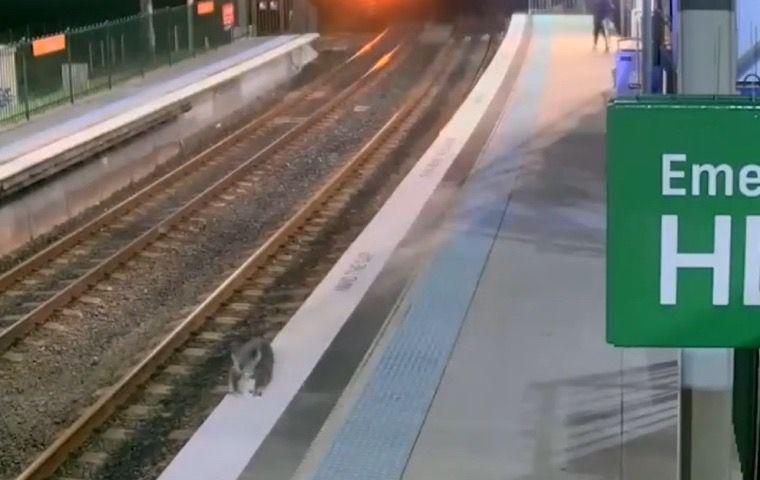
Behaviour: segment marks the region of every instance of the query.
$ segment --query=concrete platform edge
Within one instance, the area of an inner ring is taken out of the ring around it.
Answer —
[[[298,73],[303,66],[316,58],[317,54],[307,36],[286,48],[271,51],[247,63],[247,71],[241,65],[234,72],[241,72],[235,77],[232,71],[226,71],[224,77],[215,78],[212,88],[198,84],[198,93],[188,97],[175,96],[192,105],[192,109],[175,117],[173,121],[154,124],[149,131],[78,164],[75,168],[57,172],[56,161],[41,161],[15,178],[23,182],[23,177],[36,171],[44,181],[0,200],[0,255],[7,255],[34,239],[46,234],[59,225],[104,200],[117,191],[143,178],[168,161],[180,159],[214,141],[219,132],[235,130],[234,125],[253,114],[256,100]],[[176,102],[163,109],[171,109]],[[149,112],[148,105],[143,111]]]
[[[187,86],[160,99],[118,115],[107,121],[96,124],[74,135],[56,139],[46,145],[11,159],[0,165],[0,194],[13,189],[15,185],[33,177],[38,181],[48,176],[46,172],[53,174],[61,168],[57,159],[70,151],[90,142],[96,142],[110,132],[139,122],[159,111],[187,100],[203,91],[217,87],[223,83],[260,66],[273,59],[297,49],[317,38],[318,34],[305,34],[271,49],[257,57],[211,76],[201,82]]]

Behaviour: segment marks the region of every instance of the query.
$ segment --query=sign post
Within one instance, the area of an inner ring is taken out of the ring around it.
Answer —
[[[681,379],[690,388],[683,390],[679,401],[689,404],[691,394],[699,394],[701,411],[680,428],[680,479],[743,479],[755,474],[754,453],[746,455],[756,445],[755,418],[742,418],[739,424],[731,418],[732,385],[726,383],[734,374],[734,362],[711,361],[711,349],[754,349],[760,348],[760,322],[757,318],[760,304],[760,134],[760,103],[738,97],[688,96],[616,100],[608,109],[608,179],[607,340],[619,347],[659,347],[688,349],[691,356],[705,354],[691,377]],[[734,406],[733,411],[754,412],[753,408]],[[739,434],[745,422],[752,432]],[[720,414],[706,415],[710,410]]]

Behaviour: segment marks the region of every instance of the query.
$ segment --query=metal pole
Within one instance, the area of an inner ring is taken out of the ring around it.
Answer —
[[[28,79],[27,54],[26,49],[23,49],[22,54],[22,73],[24,90],[25,102],[25,114],[27,121],[30,119],[30,107],[29,88]]]
[[[255,6],[254,4],[255,0],[245,0],[246,6],[246,13],[245,21],[247,28],[249,37],[255,37]]]
[[[235,24],[238,29],[242,32],[243,29],[245,29],[245,35],[250,35],[250,30],[248,20],[250,17],[248,10],[249,0],[238,0],[234,2],[236,15],[235,18]]]
[[[678,84],[678,93],[695,94],[731,94],[735,92],[737,51],[736,34],[736,20],[733,0],[714,0],[709,4],[712,8],[706,9],[705,2],[698,0],[679,0],[678,25],[679,36],[677,40]],[[716,75],[716,70],[720,70],[720,77]]]
[[[718,478],[739,479],[738,450],[733,426],[735,358],[733,350],[716,348],[712,349],[685,349],[681,351],[679,361],[680,376],[679,427],[679,480],[714,480]],[[679,0],[676,27],[678,36],[676,44],[678,93],[688,95],[699,94],[703,95],[730,94],[735,90],[736,64],[736,22],[732,0],[715,0],[708,2],[697,0]]]
[[[619,16],[619,27],[620,31],[619,34],[623,37],[627,36],[625,25],[625,12],[628,7],[628,4],[627,0],[620,0],[619,5],[618,18]]]
[[[642,37],[642,93],[647,94],[652,93],[651,85],[652,81],[652,64],[653,60],[652,43],[652,0],[643,0],[642,9],[641,27]]]
[[[753,472],[756,478],[760,475],[760,413],[757,405],[755,405],[754,418],[754,444],[753,467]],[[756,369],[755,374],[755,394],[756,398],[760,398],[760,369]],[[760,360],[756,356],[756,363]]]
[[[259,24],[259,19],[261,18],[259,12],[259,2],[256,0],[252,0],[252,6],[251,10],[252,20],[252,35],[255,37],[259,36],[260,31]]]
[[[192,56],[195,56],[194,35],[194,4],[195,0],[187,0],[187,15],[188,37],[188,47]]]
[[[73,68],[72,59],[72,51],[70,43],[71,37],[67,32],[66,37],[67,61],[68,76],[69,84],[70,101],[73,105],[74,101],[73,76],[72,72]]]
[[[155,55],[156,43],[155,32],[154,19],[154,15],[153,0],[141,0],[141,13],[144,14],[147,21],[147,29],[149,50],[150,50],[152,55]]]
[[[112,37],[110,39],[110,54],[111,64],[116,67],[118,57],[117,56],[116,38]]]
[[[172,63],[172,40],[171,42],[172,34],[172,29],[171,29],[169,24],[167,24],[167,47],[169,64],[171,67]]]
[[[108,80],[108,87],[110,91],[113,85],[112,84],[112,74],[113,68],[111,56],[112,52],[111,51],[111,41],[110,28],[110,24],[106,26],[106,42],[107,48]]]

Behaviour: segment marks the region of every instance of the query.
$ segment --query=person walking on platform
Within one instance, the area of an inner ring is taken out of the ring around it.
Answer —
[[[609,52],[609,40],[605,26],[605,22],[611,15],[613,11],[613,8],[610,0],[593,0],[593,26],[594,46],[594,50],[596,50],[598,42],[598,38],[600,34],[604,37],[605,45],[605,51]]]
[[[666,44],[666,33],[670,27],[668,19],[662,7],[662,0],[656,0],[652,14],[652,41],[653,65],[663,70],[667,79],[667,88],[663,89],[662,93],[674,93],[674,71],[671,53]]]

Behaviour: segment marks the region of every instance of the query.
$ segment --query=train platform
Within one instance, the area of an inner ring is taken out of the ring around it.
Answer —
[[[436,478],[521,479],[676,478],[676,424],[677,372],[674,353],[643,350],[623,352],[605,344],[605,113],[611,57],[591,51],[586,18],[535,16],[531,45],[510,103],[465,188],[463,200],[447,229],[445,240],[427,268],[404,297],[378,346],[353,381],[362,385],[346,395],[344,408],[333,413],[336,427],[313,445],[314,455],[297,479],[392,479],[419,480]]]
[[[215,478],[219,480],[277,479],[414,480],[442,478],[537,480],[570,479],[675,478],[678,380],[675,351],[640,349],[617,350],[605,343],[605,110],[611,87],[612,54],[592,51],[589,16],[514,15],[504,41],[477,86],[414,169],[273,342],[277,358],[273,382],[261,398],[228,394],[163,473],[160,480]]]
[[[0,193],[11,190],[19,184],[28,183],[28,177],[44,177],[48,169],[51,174],[70,165],[72,153],[93,142],[105,143],[104,137],[116,131],[127,130],[150,124],[151,116],[164,112],[195,95],[218,86],[251,70],[280,55],[293,51],[315,39],[314,34],[239,39],[234,43],[166,68],[149,73],[143,78],[137,78],[116,86],[113,90],[86,98],[74,104],[56,108],[27,122],[0,132]],[[183,112],[177,110],[174,117]]]

